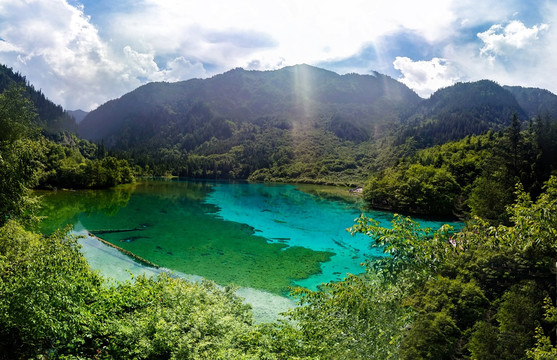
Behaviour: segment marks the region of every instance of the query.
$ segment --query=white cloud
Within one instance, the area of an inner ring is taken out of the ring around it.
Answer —
[[[141,53],[132,49],[130,46],[125,46],[123,51],[127,59],[126,63],[127,68],[124,72],[129,76],[147,81],[177,81],[197,77],[207,77],[207,72],[202,63],[192,63],[181,56],[173,59],[167,62],[165,68],[161,69],[155,61],[155,55],[153,52],[149,53]]]
[[[109,0],[100,0],[92,9],[91,18],[87,15],[88,7],[70,5],[67,0],[0,0],[0,61],[22,73],[51,99],[70,109],[81,107],[87,110],[112,98],[118,97],[148,81],[174,81],[210,76],[238,66],[254,69],[273,69],[298,63],[327,64],[368,54],[364,49],[375,48],[359,64],[347,61],[343,71],[366,72],[373,68],[394,75],[392,64],[402,73],[401,80],[423,96],[458,79],[490,78],[495,80],[524,79],[541,84],[557,83],[549,74],[556,73],[557,56],[555,27],[551,20],[556,18],[554,0],[543,0],[538,6],[545,19],[531,28],[516,20],[527,6],[523,0],[496,1],[454,0],[395,1],[389,0],[348,0],[341,3],[331,0],[284,0],[272,3],[258,0],[214,0],[210,1],[154,0],[131,0],[114,3]],[[425,46],[433,45],[427,61],[411,61],[418,55],[404,52],[393,54],[388,39],[395,39],[399,33],[411,34]],[[464,33],[487,23],[494,25],[479,33]],[[520,69],[529,76],[517,73],[523,64],[529,64],[528,69]]]
[[[152,74],[159,72],[158,66],[154,60],[154,53],[141,53],[134,50],[128,45],[124,47],[123,51],[127,59],[126,63],[131,71],[127,72],[131,75],[135,77],[143,77],[148,79],[151,78]]]
[[[489,56],[497,56],[511,54],[517,50],[521,50],[532,45],[532,43],[539,39],[539,35],[547,31],[549,27],[547,24],[535,25],[530,28],[526,27],[522,22],[515,20],[509,23],[505,26],[498,24],[492,25],[487,31],[476,34],[483,41],[484,45],[480,50],[481,54]]]
[[[544,88],[557,94],[557,49],[554,45],[557,41],[557,26],[549,21],[557,18],[557,4],[548,2],[539,11],[544,14],[544,21],[540,24],[527,27],[521,22],[516,20],[494,24],[484,31],[477,34],[481,44],[470,43],[460,46],[453,45],[445,47],[443,56],[447,58],[466,75],[466,80],[472,81],[482,79],[490,79],[504,85],[515,85]]]
[[[162,79],[166,81],[177,81],[185,79],[196,78],[203,78],[208,76],[207,72],[203,65],[199,62],[193,63],[189,61],[183,57],[178,57],[168,62],[166,68],[163,73]]]
[[[393,64],[394,68],[400,71],[403,75],[398,79],[423,97],[427,97],[436,90],[440,88],[450,86],[460,79],[455,68],[445,59],[439,58],[433,58],[429,61],[414,61],[407,57],[396,57]]]
[[[0,61],[12,67],[24,74],[30,82],[41,88],[50,99],[71,109],[78,106],[88,108],[106,99],[101,84],[119,77],[119,72],[122,68],[121,64],[110,57],[110,50],[99,37],[97,31],[80,9],[71,6],[61,0],[47,2],[35,0],[27,1],[2,1],[2,14],[10,21],[4,21],[0,30],[0,37],[10,44],[10,48],[0,47]]]
[[[6,41],[0,40],[0,52],[13,52],[18,53],[16,52],[21,52],[21,49],[15,45],[10,43]]]
[[[418,32],[429,41],[436,41],[450,35],[451,24],[456,19],[450,8],[450,2],[444,0],[406,1],[402,3],[384,0],[374,1],[359,0],[342,2],[326,0],[289,0],[273,3],[252,0],[189,2],[174,0],[165,1],[145,0],[139,11],[113,14],[110,23],[115,24],[109,33],[112,38],[136,39],[130,44],[137,49],[152,47],[157,54],[179,54],[189,59],[198,59],[223,67],[247,66],[258,61],[262,64],[280,64],[313,63],[345,58],[351,56],[360,51],[363,45],[377,40],[386,35],[403,29]],[[219,42],[214,41],[214,34],[219,34]],[[246,42],[253,45],[246,48]]]

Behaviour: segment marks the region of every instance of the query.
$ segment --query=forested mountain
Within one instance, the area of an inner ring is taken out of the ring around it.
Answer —
[[[191,115],[198,112],[201,104],[211,111],[202,116],[229,120],[237,124],[241,122],[262,122],[280,127],[323,127],[331,130],[342,138],[361,140],[377,135],[383,126],[396,119],[401,111],[421,100],[415,93],[402,84],[384,75],[358,75],[354,74],[341,76],[335,73],[306,65],[298,65],[275,71],[246,71],[239,68],[205,80],[196,79],[174,83],[149,83],[116,100],[110,101],[89,114],[80,126],[80,133],[86,138],[99,141],[103,138],[108,145],[126,148],[131,138],[137,136],[142,140],[147,140],[166,127],[176,127],[178,131],[188,130],[192,122]]]
[[[410,112],[398,136],[398,143],[403,143],[407,138],[413,136],[421,148],[463,138],[468,135],[476,135],[484,133],[489,130],[500,130],[510,124],[511,115],[516,114],[523,122],[528,119],[527,113],[521,106],[513,94],[493,81],[483,80],[477,82],[465,83],[458,83],[449,87],[438,90],[428,99],[423,101]],[[529,104],[525,100],[524,104]]]
[[[554,113],[557,96],[545,90],[516,87],[503,87],[489,80],[457,84],[437,91],[428,99],[422,99],[400,82],[382,74],[364,75],[350,74],[342,75],[307,65],[296,65],[273,71],[250,71],[235,69],[208,79],[195,79],[174,83],[150,83],[105,104],[88,114],[79,126],[80,135],[90,140],[104,143],[108,149],[120,151],[154,173],[199,177],[246,178],[269,180],[336,182],[341,178],[357,182],[369,175],[369,170],[381,168],[403,153],[395,148],[411,141],[413,148],[422,148],[507,127],[514,113],[523,124],[537,114]],[[378,153],[385,159],[373,162]]]
[[[400,114],[419,102],[420,98],[404,85],[385,75],[339,75],[332,72],[306,65],[298,65],[275,71],[248,71],[236,69],[206,80],[195,79],[176,83],[150,83],[116,100],[110,101],[89,114],[79,125],[80,134],[88,139],[104,143],[108,149],[123,151],[138,164],[158,174],[170,173],[182,176],[232,178],[246,178],[252,175],[261,180],[281,180],[312,181],[317,178],[326,182],[336,182],[337,177],[366,178],[363,169],[369,161],[372,149],[364,144],[389,132],[392,125],[399,122]]]
[[[528,116],[532,117],[539,115],[545,116],[547,115],[554,119],[557,119],[557,96],[549,91],[544,89],[534,88],[527,88],[519,86],[504,86],[504,88],[512,93],[515,97],[518,103]]]
[[[37,112],[40,124],[46,131],[55,133],[64,130],[68,130],[74,132],[78,130],[74,119],[59,105],[54,104],[52,101],[48,100],[40,90],[36,90],[33,85],[27,82],[26,77],[18,73],[14,73],[12,69],[4,65],[0,65],[0,93],[9,88],[13,84],[21,84],[25,90],[25,95],[33,104]]]
[[[74,118],[77,124],[78,124],[85,118],[88,113],[88,112],[79,109],[77,110],[67,110],[68,114]]]

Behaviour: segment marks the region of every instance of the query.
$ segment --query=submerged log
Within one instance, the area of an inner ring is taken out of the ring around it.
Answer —
[[[146,229],[148,227],[143,226],[141,227],[139,227],[127,229],[108,229],[94,230],[90,230],[91,233],[98,234],[117,233],[125,232],[142,231]]]
[[[107,245],[112,247],[129,256],[141,263],[158,269],[160,266],[149,261],[131,252],[111,243],[103,239],[96,236],[90,232],[87,232],[89,236],[98,240]]]

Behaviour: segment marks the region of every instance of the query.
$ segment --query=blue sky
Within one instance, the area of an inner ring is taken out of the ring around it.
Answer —
[[[370,74],[374,71],[389,75],[407,85],[424,98],[436,90],[460,81],[491,79],[501,84],[545,88],[557,94],[557,0],[346,0],[342,1],[314,0],[261,1],[257,0],[0,0],[0,62],[21,73],[50,99],[68,109],[91,110],[110,99],[117,98],[149,81],[174,81],[209,77],[236,67],[258,70],[271,70],[294,64],[305,63],[325,68],[341,74],[348,73]]]

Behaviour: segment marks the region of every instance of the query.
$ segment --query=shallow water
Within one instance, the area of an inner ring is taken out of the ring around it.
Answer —
[[[42,192],[45,219],[42,230],[47,233],[69,224],[82,232],[89,232],[160,266],[180,273],[209,278],[222,285],[233,284],[241,287],[286,296],[291,286],[303,286],[315,291],[322,282],[341,280],[348,273],[356,274],[364,271],[361,264],[372,252],[369,246],[370,239],[363,235],[351,236],[346,230],[361,213],[361,202],[342,190],[313,186],[219,182],[167,181],[146,181],[136,184],[105,190]],[[119,273],[128,274],[112,257],[106,257],[106,246],[97,249],[94,240],[84,245],[84,251],[92,266],[117,278]],[[383,212],[372,212],[367,214],[388,227],[392,214]],[[134,271],[151,271],[132,261]],[[427,226],[438,227],[441,223],[427,222]],[[123,258],[129,257],[118,253]]]
[[[167,269],[150,267],[140,263],[116,249],[105,244],[93,237],[89,236],[87,230],[79,223],[75,225],[72,233],[77,236],[83,252],[88,261],[90,266],[111,283],[124,282],[140,275],[151,276],[157,276],[164,272],[172,276],[177,276],[193,282],[201,281],[202,277],[195,275],[185,274]],[[284,313],[295,306],[295,301],[290,298],[255,289],[242,287],[237,289],[236,294],[245,300],[243,301],[251,306],[254,319],[257,323],[272,322],[280,318],[282,313]]]

